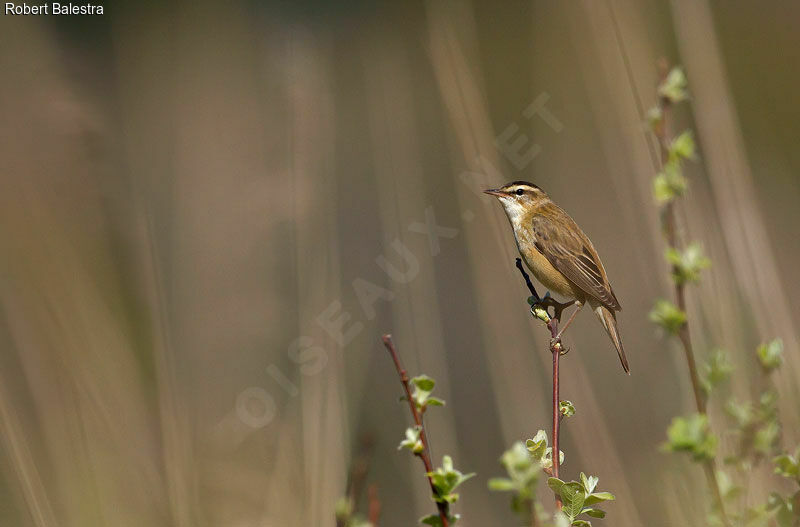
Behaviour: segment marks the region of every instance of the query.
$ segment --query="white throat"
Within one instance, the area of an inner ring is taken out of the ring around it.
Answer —
[[[525,209],[522,205],[512,198],[502,197],[500,200],[511,223],[515,230],[520,226],[525,214]]]

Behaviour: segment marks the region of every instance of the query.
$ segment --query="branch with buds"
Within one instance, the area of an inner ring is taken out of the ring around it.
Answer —
[[[451,515],[450,506],[458,500],[458,494],[454,492],[459,485],[474,476],[474,474],[463,474],[454,468],[451,456],[444,456],[442,466],[434,470],[431,460],[430,449],[423,421],[423,415],[430,406],[444,406],[444,401],[430,395],[436,382],[425,374],[409,379],[407,371],[402,367],[397,351],[389,334],[382,336],[382,342],[391,356],[405,393],[404,398],[408,403],[415,426],[406,429],[406,438],[399,444],[399,449],[407,449],[422,460],[433,499],[436,503],[438,514],[424,517],[420,521],[425,524],[437,527],[448,527],[456,522],[460,515]]]

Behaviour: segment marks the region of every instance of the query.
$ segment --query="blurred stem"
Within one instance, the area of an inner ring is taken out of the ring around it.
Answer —
[[[551,334],[550,349],[553,359],[553,370],[552,385],[553,389],[552,406],[552,434],[551,438],[552,454],[552,466],[551,473],[552,477],[559,478],[560,458],[559,442],[560,434],[560,424],[561,418],[559,406],[560,399],[559,388],[559,360],[563,348],[560,342],[555,339],[558,334],[558,318],[549,318],[546,324]],[[522,275],[531,294],[535,298],[537,303],[542,301],[531,281],[529,276],[522,266],[521,259],[517,257],[515,265]],[[555,493],[555,499],[557,510],[562,510],[562,501],[559,493]],[[537,520],[535,510],[532,514],[532,525],[536,525]]]
[[[371,484],[368,489],[368,520],[372,527],[378,527],[378,521],[380,516],[381,504],[378,496],[377,485]]]
[[[423,452],[416,454],[423,462],[427,478],[434,498],[439,498],[439,494],[430,475],[434,470],[431,462],[429,446],[421,415],[416,407],[411,391],[407,371],[402,367],[395,347],[390,334],[387,334],[382,337],[383,344],[389,352],[393,360],[399,377],[405,391],[407,401],[415,424],[418,428],[420,432],[420,440],[423,445]],[[449,508],[448,503],[437,499],[436,503],[440,519],[443,527],[449,527]]]
[[[691,380],[697,412],[707,416],[706,400],[702,390],[688,323],[688,319],[678,330],[678,336],[683,348]],[[671,102],[667,97],[659,96],[659,103],[661,118],[653,129],[660,145],[661,163],[662,170],[666,165],[669,157],[669,146],[668,119]],[[674,200],[669,202],[662,208],[662,225],[664,234],[668,247],[678,249],[683,246],[678,232]],[[727,527],[731,525],[726,512],[716,472],[716,459],[707,459],[703,464],[705,475],[720,514],[723,525]],[[687,313],[685,289],[685,284],[675,280],[675,295],[677,307],[683,312]],[[666,79],[670,69],[667,61],[663,58],[659,63],[660,77],[662,82]],[[671,269],[673,276],[677,271],[677,266],[673,265]]]

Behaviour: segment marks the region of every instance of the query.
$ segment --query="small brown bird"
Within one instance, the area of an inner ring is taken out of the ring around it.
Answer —
[[[613,291],[599,256],[592,243],[572,218],[551,200],[549,196],[538,186],[524,181],[515,181],[497,189],[483,191],[498,198],[504,208],[512,227],[518,249],[527,266],[539,282],[552,291],[568,299],[567,305],[576,304],[577,308],[555,338],[560,338],[585,303],[588,302],[606,330],[615,346],[624,369],[629,375],[630,371],[618,330],[615,312],[622,309]]]

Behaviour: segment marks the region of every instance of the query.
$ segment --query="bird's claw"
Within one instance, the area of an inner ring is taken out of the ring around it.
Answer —
[[[547,312],[548,309],[552,307],[553,311],[553,316],[551,317],[561,322],[561,315],[565,309],[573,305],[575,302],[574,300],[566,303],[560,303],[552,297],[548,291],[543,298],[542,298],[535,304],[543,308]]]
[[[570,351],[570,347],[565,347],[562,342],[560,336],[555,337],[551,338],[550,343],[550,348],[552,352],[558,351],[561,356],[566,355]]]

